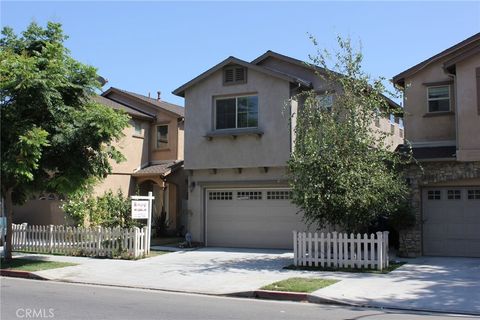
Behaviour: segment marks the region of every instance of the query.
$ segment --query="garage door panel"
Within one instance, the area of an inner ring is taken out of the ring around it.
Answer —
[[[302,220],[302,216],[297,214],[298,210],[288,199],[278,199],[287,196],[288,190],[282,190],[282,192],[268,193],[268,197],[276,197],[277,199],[267,199],[267,193],[272,189],[258,189],[249,196],[262,199],[251,199],[248,195],[249,190],[243,189],[231,190],[233,195],[231,200],[225,201],[211,200],[208,195],[206,220],[207,231],[207,245],[214,246],[246,247],[261,248],[278,248],[287,249],[292,247],[292,230],[307,230]]]
[[[425,188],[422,195],[423,211],[423,249],[425,255],[460,256],[480,257],[480,199],[475,199],[469,198],[469,190],[480,188],[478,187],[445,187],[443,188]]]

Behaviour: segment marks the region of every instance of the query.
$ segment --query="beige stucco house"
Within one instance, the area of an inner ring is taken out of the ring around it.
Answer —
[[[177,89],[172,93],[185,98],[185,167],[188,177],[188,229],[192,234],[194,240],[209,246],[272,248],[292,248],[292,230],[305,230],[298,208],[291,204],[289,186],[286,174],[286,163],[292,151],[294,121],[290,122],[290,117],[298,106],[296,102],[289,102],[291,98],[301,91],[315,89],[321,99],[325,98],[326,84],[316,75],[314,70],[301,61],[269,51],[251,62],[247,62],[233,57],[228,58]],[[393,148],[403,141],[403,129],[397,121],[381,118],[376,120],[372,118],[372,125],[394,132],[392,140]]]
[[[122,163],[111,162],[113,172],[105,178],[102,182],[95,186],[94,193],[99,196],[109,190],[115,192],[120,189],[125,195],[131,195],[137,193],[146,194],[151,190],[155,197],[155,204],[153,210],[154,217],[160,215],[163,208],[165,212],[169,230],[173,232],[182,232],[186,223],[182,217],[182,200],[185,196],[186,186],[183,168],[184,114],[184,108],[159,99],[160,93],[154,98],[115,88],[110,88],[95,98],[96,102],[115,109],[122,110],[131,116],[130,124],[124,131],[124,137],[115,144],[127,159]],[[39,194],[23,206],[14,207],[14,223],[26,222],[32,224],[61,224],[65,223],[63,211],[59,208],[62,200],[56,194]]]
[[[416,165],[410,167],[407,174],[412,190],[411,202],[416,214],[416,226],[401,236],[401,249],[402,253],[409,256],[428,255],[461,256],[480,257],[480,61],[480,32],[395,76],[392,81],[404,91],[404,106],[405,136],[413,148],[413,154],[423,169]]]

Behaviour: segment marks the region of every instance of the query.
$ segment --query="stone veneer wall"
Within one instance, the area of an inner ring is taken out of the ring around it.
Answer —
[[[417,165],[412,165],[407,169],[406,176],[410,180],[411,192],[410,201],[415,214],[416,224],[412,229],[406,230],[400,233],[400,242],[399,255],[407,257],[414,257],[421,256],[422,252],[422,204],[421,200],[422,192],[422,188],[435,183],[453,181],[461,179],[465,179],[480,178],[480,162],[435,161],[437,162],[422,162],[421,167]]]

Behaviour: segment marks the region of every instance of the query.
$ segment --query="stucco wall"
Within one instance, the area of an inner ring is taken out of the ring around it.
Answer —
[[[476,68],[480,67],[480,53],[458,63],[456,67],[457,109],[458,124],[458,148],[457,159],[460,161],[480,161],[480,111],[477,105],[477,89]]]
[[[405,110],[405,114],[404,118],[406,139],[412,142],[449,141],[455,141],[456,136],[455,129],[455,115],[456,107],[453,99],[451,99],[451,108],[453,112],[449,114],[428,114],[427,89],[426,83],[448,81],[453,80],[444,73],[441,63],[439,62],[433,64],[418,72],[411,77],[405,79],[404,102]]]
[[[262,61],[260,65],[294,75],[300,78],[311,82],[314,90],[321,93],[327,90],[332,91],[340,92],[342,91],[341,87],[337,85],[335,86],[327,85],[327,82],[318,75],[309,67],[307,65],[301,66],[283,61],[274,57],[271,57],[263,61]],[[398,145],[404,143],[404,138],[398,123],[394,123],[393,126],[394,129],[392,134],[387,139],[386,143],[390,146],[389,150],[395,150]],[[391,128],[389,118],[382,117],[380,120],[380,125],[377,129],[383,132],[391,132]],[[372,115],[372,127],[375,127],[375,119]]]
[[[135,121],[141,122],[142,126],[142,132],[140,135],[136,133],[133,124],[134,120],[132,119],[129,126],[123,130],[124,136],[120,140],[114,144],[125,157],[125,161],[118,163],[114,161],[110,161],[113,173],[123,173],[130,174],[143,165],[148,164],[149,156],[148,150],[150,126],[148,122],[143,121],[136,119]]]
[[[63,225],[70,222],[65,219],[64,212],[61,208],[63,202],[59,200],[37,200],[30,200],[21,206],[14,206],[13,211],[13,223],[17,224],[26,223],[33,225]]]
[[[189,169],[265,167],[284,166],[290,155],[290,137],[289,110],[285,111],[285,103],[289,97],[289,82],[254,71],[250,69],[248,73],[248,80],[246,84],[223,86],[222,70],[218,71],[206,79],[187,89],[185,93],[186,106],[185,111],[186,120],[185,125],[185,168]],[[230,137],[217,137],[210,141],[205,138],[206,134],[214,129],[213,113],[214,109],[214,97],[247,94],[258,95],[258,126],[265,134],[260,138],[253,136],[239,136],[234,140]]]
[[[115,193],[120,189],[125,196],[127,196],[134,192],[134,185],[133,178],[128,174],[114,174],[107,175],[107,177],[94,187],[94,196],[101,196],[106,192],[110,190]]]
[[[179,137],[178,133],[178,124],[177,117],[169,114],[161,113],[157,113],[157,119],[156,123],[152,125],[151,130],[151,143],[150,147],[151,153],[151,161],[160,160],[172,160],[177,159],[178,153],[178,141]],[[164,148],[158,149],[157,146],[157,141],[156,137],[157,133],[157,125],[168,125],[168,146]]]

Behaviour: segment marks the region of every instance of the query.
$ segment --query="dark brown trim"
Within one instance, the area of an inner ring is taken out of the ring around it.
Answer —
[[[470,49],[455,56],[444,63],[444,68],[447,69],[464,60],[476,54],[480,53],[480,44]]]
[[[401,87],[404,87],[405,78],[411,76],[425,67],[431,63],[436,61],[452,53],[480,40],[480,33],[477,33],[472,36],[464,40],[429,58],[406,70],[398,74],[392,78],[393,83]]]
[[[445,81],[429,82],[422,83],[422,85],[429,87],[432,86],[438,86],[451,85],[455,82],[452,80],[443,80]]]
[[[455,115],[455,112],[453,111],[442,111],[438,112],[430,112],[423,115],[423,117],[431,117],[444,116],[448,116]]]

